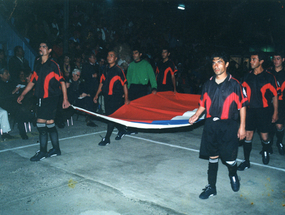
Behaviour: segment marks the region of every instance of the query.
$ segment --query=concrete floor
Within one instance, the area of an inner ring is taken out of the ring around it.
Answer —
[[[263,165],[259,153],[261,146],[256,134],[251,158],[251,168],[243,172],[238,173],[241,179],[241,190],[235,194],[231,189],[227,169],[220,161],[218,176],[217,189],[218,195],[205,200],[197,198],[207,183],[207,169],[208,161],[197,158],[203,125],[166,131],[141,131],[137,134],[123,137],[120,141],[114,140],[116,133],[112,135],[111,144],[105,147],[101,147],[97,145],[106,131],[106,124],[101,121],[95,121],[98,127],[92,128],[85,126],[84,117],[80,117],[74,121],[74,125],[58,130],[59,132],[62,155],[57,157],[49,158],[39,162],[32,162],[28,160],[39,148],[37,132],[36,128],[32,128],[32,132],[28,134],[29,140],[20,140],[16,128],[10,133],[17,138],[0,143],[0,165],[1,169],[0,178],[0,214],[7,215],[36,214],[101,215],[133,215],[137,214],[146,215],[210,214],[259,214],[285,214],[285,156],[280,156],[274,144],[274,153],[271,157],[269,165]],[[239,159],[243,158],[242,148],[240,148]]]

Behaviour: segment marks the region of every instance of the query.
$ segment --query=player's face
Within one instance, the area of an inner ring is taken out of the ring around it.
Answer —
[[[170,54],[167,50],[163,50],[162,53],[162,59],[167,59],[168,58]]]
[[[263,62],[264,61],[260,61],[258,57],[258,55],[251,55],[251,62],[250,60],[251,68],[254,69],[260,67]]]
[[[213,70],[216,75],[217,76],[221,75],[225,73],[229,64],[228,61],[226,64],[225,62],[222,58],[216,57],[215,57],[212,62],[212,66]]]
[[[108,53],[107,60],[109,65],[114,65],[116,62],[117,58],[114,52],[112,52],[112,51]]]
[[[48,49],[47,45],[45,43],[41,43],[39,47],[39,54],[42,56],[49,56],[49,55],[52,50],[53,49]]]
[[[136,51],[133,51],[133,57],[134,61],[137,61],[135,62],[140,61],[141,53],[140,54],[138,50],[134,50]]]
[[[284,62],[284,58],[280,57],[282,56],[277,55],[273,57],[273,61],[275,68],[281,67],[283,62]]]

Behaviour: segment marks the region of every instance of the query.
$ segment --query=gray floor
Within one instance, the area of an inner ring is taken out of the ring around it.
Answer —
[[[207,161],[198,158],[198,152],[203,125],[193,129],[189,128],[164,131],[142,131],[135,135],[126,136],[120,141],[114,140],[116,133],[112,135],[111,144],[103,148],[97,145],[106,131],[106,123],[99,121],[95,121],[98,127],[92,128],[85,126],[84,117],[79,117],[72,126],[59,129],[60,143],[63,155],[57,157],[49,158],[39,162],[30,162],[29,159],[39,147],[36,127],[29,134],[29,140],[21,140],[15,128],[11,133],[16,139],[0,143],[0,165],[1,169],[0,180],[0,214],[7,215],[26,214],[111,215],[123,214],[127,215],[140,214],[144,215],[191,214],[285,214],[285,156],[279,155],[275,145],[269,165],[263,165],[259,153],[261,148],[257,134],[255,137],[251,160],[252,167],[244,172],[238,172],[241,179],[241,190],[235,194],[231,189],[227,169],[220,161],[218,176],[217,189],[218,195],[207,200],[200,200],[198,196],[207,182]],[[242,147],[238,157],[242,159]]]

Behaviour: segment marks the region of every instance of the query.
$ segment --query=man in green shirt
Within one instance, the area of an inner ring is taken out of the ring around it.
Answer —
[[[146,95],[148,94],[148,84],[150,81],[151,88],[152,93],[156,94],[157,84],[153,68],[147,60],[141,59],[142,53],[139,48],[135,47],[133,50],[133,57],[134,61],[130,63],[130,64],[127,71],[127,77],[129,93],[129,100],[131,101]]]

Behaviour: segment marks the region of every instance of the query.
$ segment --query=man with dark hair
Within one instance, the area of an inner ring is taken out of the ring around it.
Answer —
[[[104,96],[105,110],[106,115],[109,115],[113,113],[118,109],[124,104],[129,104],[128,96],[127,81],[123,69],[116,64],[117,60],[117,55],[115,51],[109,51],[107,57],[108,65],[106,69],[103,73],[100,78],[100,82],[99,87],[96,94],[94,98],[94,102],[98,104],[98,95],[102,92]],[[115,126],[119,129],[119,133],[123,130],[123,126],[109,121],[107,124],[107,131],[106,135],[98,145],[103,146],[110,144],[110,137]]]
[[[61,155],[61,151],[59,145],[58,135],[57,130],[55,126],[54,120],[56,112],[58,101],[61,94],[63,94],[63,99],[62,108],[67,108],[71,105],[68,101],[66,87],[64,79],[58,64],[50,58],[50,54],[52,51],[52,47],[46,42],[41,42],[39,48],[39,53],[41,57],[35,62],[34,71],[30,81],[25,89],[19,97],[17,101],[21,104],[26,94],[35,86],[35,95],[38,99],[37,118],[37,127],[39,132],[40,146],[40,150],[29,160],[34,161],[39,161],[44,159],[47,157],[51,157]],[[47,153],[48,133],[50,137],[53,147]]]
[[[251,56],[251,60],[250,62],[252,70],[247,74],[243,78],[241,82],[243,86],[246,90],[248,97],[248,103],[246,119],[246,138],[243,145],[244,155],[244,161],[238,166],[238,170],[241,171],[250,168],[250,153],[252,149],[252,143],[253,135],[256,128],[260,133],[262,146],[262,160],[264,164],[268,164],[270,159],[269,155],[272,151],[272,149],[268,135],[271,123],[275,123],[278,118],[278,100],[277,91],[279,88],[276,81],[275,77],[271,73],[266,70],[264,70],[262,65],[265,59],[264,53],[253,53]]]
[[[143,59],[141,59],[142,55],[142,53],[138,47],[133,48],[133,57],[134,61],[130,63],[127,72],[128,88],[130,101],[137,99],[148,94],[148,85],[150,81],[152,92],[154,95],[157,91],[157,83],[155,78],[155,74],[152,67],[149,62]]]
[[[208,184],[198,198],[205,199],[217,194],[216,185],[219,157],[222,161],[227,167],[229,172],[229,176],[232,189],[235,193],[239,190],[240,184],[237,172],[237,165],[236,161],[238,150],[239,140],[245,139],[245,123],[246,107],[245,107],[247,99],[243,92],[241,84],[226,71],[229,64],[228,59],[224,53],[212,55],[212,66],[215,76],[212,77],[204,84],[200,101],[200,106],[194,115],[189,118],[189,124],[193,124],[205,110],[205,124],[202,136],[200,151],[200,157],[209,159],[208,170]],[[240,119],[240,123],[239,125],[238,119]]]
[[[24,51],[22,47],[20,46],[16,46],[14,49],[14,55],[9,61],[9,70],[11,77],[12,80],[14,81],[18,81],[19,79],[20,70],[21,71],[25,71],[30,72],[31,70],[30,66],[29,68],[29,63],[24,57]]]
[[[177,71],[176,67],[171,59],[169,59],[170,54],[169,50],[170,49],[165,47],[165,48],[162,49],[162,61],[159,62],[156,69],[157,89],[158,92],[163,91],[173,91],[175,94],[176,92],[176,85],[175,74]]]
[[[275,76],[280,87],[280,94],[278,97],[278,120],[275,122],[276,126],[276,135],[277,139],[276,144],[280,155],[284,155],[285,151],[284,150],[283,139],[284,135],[284,131],[285,111],[285,101],[284,97],[285,81],[285,71],[283,65],[283,63],[285,59],[284,53],[279,52],[275,52],[273,56],[273,61],[274,67],[271,72]],[[271,135],[273,141],[273,136],[275,132],[274,131]]]

